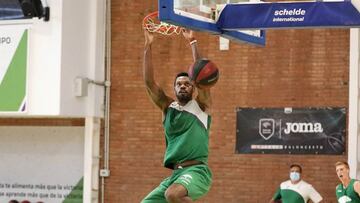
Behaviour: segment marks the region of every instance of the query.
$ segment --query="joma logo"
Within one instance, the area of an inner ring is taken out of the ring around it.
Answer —
[[[284,131],[285,134],[294,133],[319,133],[323,132],[323,129],[321,123],[286,123],[286,128]]]

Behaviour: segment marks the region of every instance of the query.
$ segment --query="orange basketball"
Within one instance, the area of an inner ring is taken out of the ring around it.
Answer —
[[[200,88],[209,88],[216,84],[218,80],[219,76],[219,71],[216,65],[211,61],[207,59],[203,58],[199,59],[192,64],[189,69],[188,73],[191,80],[195,82],[196,85]]]

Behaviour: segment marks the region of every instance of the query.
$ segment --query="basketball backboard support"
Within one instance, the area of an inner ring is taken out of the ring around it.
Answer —
[[[224,6],[225,4],[234,3],[249,2],[249,0],[159,0],[159,19],[164,22],[199,31],[215,34],[228,39],[249,43],[264,46],[265,44],[265,31],[256,29],[248,30],[232,30],[230,31],[221,29],[217,26],[216,21],[217,15]]]

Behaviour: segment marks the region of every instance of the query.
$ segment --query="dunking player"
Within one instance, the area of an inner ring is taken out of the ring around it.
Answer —
[[[338,177],[341,182],[336,188],[336,193],[337,199],[339,203],[360,203],[360,182],[359,180],[351,179],[349,175],[349,164],[346,162],[338,162],[335,164],[336,170],[336,172]]]
[[[212,180],[211,172],[207,164],[208,160],[208,143],[209,129],[211,120],[208,112],[211,106],[210,90],[197,88],[197,96],[193,100],[193,95],[196,88],[186,72],[180,73],[177,75],[174,82],[175,100],[166,95],[163,89],[155,82],[154,78],[151,51],[154,36],[146,30],[145,34],[144,62],[143,64],[144,78],[147,92],[152,101],[160,108],[164,115],[163,126],[165,131],[166,147],[164,162],[164,166],[173,170],[172,175],[161,182],[159,186],[146,196],[141,203],[185,203],[192,202],[203,196],[209,191]],[[184,30],[183,35],[190,43],[194,61],[200,58],[196,45],[197,42],[194,37],[192,31]]]

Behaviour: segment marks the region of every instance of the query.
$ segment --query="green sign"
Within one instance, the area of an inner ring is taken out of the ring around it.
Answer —
[[[0,31],[0,113],[7,113],[26,112],[26,77],[27,63],[28,41],[28,29],[20,28],[1,28]]]

